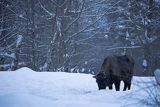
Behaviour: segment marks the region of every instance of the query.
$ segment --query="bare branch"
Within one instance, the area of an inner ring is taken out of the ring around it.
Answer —
[[[65,33],[75,22],[79,19],[81,14],[84,7],[85,2],[84,1],[84,0],[83,1],[83,3],[81,7],[80,11],[77,17],[78,18],[76,18],[64,29]]]
[[[38,0],[39,3],[42,9],[49,15],[53,17],[56,15],[53,13],[49,12],[49,10],[48,10],[44,7],[40,1],[41,0]]]

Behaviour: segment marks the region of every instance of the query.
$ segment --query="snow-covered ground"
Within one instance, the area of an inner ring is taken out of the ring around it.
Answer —
[[[0,72],[0,107],[124,107],[128,106],[135,107],[141,106],[143,105],[137,102],[139,101],[135,99],[139,98],[141,99],[145,98],[145,91],[141,90],[140,87],[142,88],[145,85],[141,84],[137,85],[138,82],[154,80],[154,78],[152,77],[134,77],[133,80],[133,84],[130,91],[122,91],[123,87],[123,82],[121,82],[121,91],[109,90],[108,89],[99,91],[96,82],[94,78],[91,77],[94,75],[88,74],[75,73],[53,72],[35,72],[28,68],[21,68],[21,69],[11,72]],[[145,107],[144,104],[143,107]]]

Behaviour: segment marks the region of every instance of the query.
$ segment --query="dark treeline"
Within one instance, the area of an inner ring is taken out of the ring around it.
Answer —
[[[136,62],[135,69],[135,75],[151,75],[156,68],[160,67],[160,0],[46,0],[0,0],[0,71],[7,70],[15,70],[21,67],[26,66],[38,71],[54,71],[77,72],[91,73],[93,74],[98,72],[103,61],[106,56],[114,54],[119,55],[128,54],[134,57]]]

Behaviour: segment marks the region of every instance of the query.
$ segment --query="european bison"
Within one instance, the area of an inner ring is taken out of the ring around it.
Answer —
[[[98,85],[99,90],[104,89],[108,86],[110,90],[111,88],[112,90],[112,84],[114,84],[117,92],[118,91],[120,90],[120,81],[122,80],[124,83],[124,89],[123,89],[124,91],[128,88],[129,91],[131,87],[131,82],[133,74],[134,62],[133,58],[129,56],[125,55],[121,56],[117,56],[116,55],[112,56],[108,56],[107,58],[105,58],[100,70],[100,72],[96,75],[93,77],[96,78],[96,81]]]

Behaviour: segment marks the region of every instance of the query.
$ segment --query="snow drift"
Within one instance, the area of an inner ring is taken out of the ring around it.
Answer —
[[[144,77],[134,77],[133,80],[133,84],[131,88],[131,91],[122,91],[123,87],[123,82],[121,82],[121,91],[109,90],[108,89],[99,91],[96,82],[94,78],[91,77],[94,75],[88,74],[75,73],[55,72],[34,72],[34,71],[30,69],[25,67],[18,70],[14,72],[0,72],[0,106],[3,107],[113,107],[128,106],[137,107],[137,100],[131,98],[134,96],[137,98],[141,98],[141,99],[145,98],[145,92],[138,87],[137,85],[137,81],[148,81],[153,80],[154,82],[154,78]],[[143,87],[143,83],[139,85]],[[136,103],[136,105],[134,104],[132,103]]]

